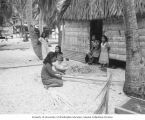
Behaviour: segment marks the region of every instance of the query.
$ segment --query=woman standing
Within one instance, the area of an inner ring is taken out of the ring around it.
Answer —
[[[101,68],[103,68],[109,64],[109,50],[110,48],[108,42],[108,38],[106,36],[102,36],[101,50],[99,61],[100,65],[101,63]]]
[[[43,64],[42,70],[41,72],[41,76],[42,82],[44,86],[44,87],[48,89],[50,87],[59,87],[63,86],[62,76],[61,76],[63,73],[55,71],[52,70],[52,63],[56,61],[56,56],[54,52],[49,52],[46,58],[44,59]]]
[[[49,52],[50,52],[48,39],[46,37],[46,33],[45,35],[44,31],[39,39],[40,43],[41,41],[42,49],[42,53],[43,59],[46,57]]]

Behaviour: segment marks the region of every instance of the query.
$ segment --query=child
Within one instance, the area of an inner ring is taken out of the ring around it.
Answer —
[[[93,59],[93,63],[98,63],[98,61],[100,53],[100,45],[99,40],[97,40],[94,38],[92,42],[92,49],[91,50]]]
[[[110,48],[108,42],[108,38],[106,36],[102,36],[101,50],[100,54],[99,63],[101,64],[101,68],[103,68],[109,64],[109,50]]]
[[[86,63],[90,64],[94,63],[98,63],[98,61],[100,53],[100,44],[98,39],[97,41],[94,35],[92,37],[91,48],[90,52],[87,54],[85,59]]]
[[[50,52],[48,39],[46,37],[46,33],[45,35],[44,31],[39,39],[40,43],[41,41],[42,47],[42,53],[43,59],[46,57],[49,52]]]
[[[57,61],[54,63],[53,64],[53,65],[55,69],[55,70],[60,72],[65,73],[65,72],[68,68],[68,65],[67,64],[63,62],[63,58],[62,55],[60,55],[57,57]]]

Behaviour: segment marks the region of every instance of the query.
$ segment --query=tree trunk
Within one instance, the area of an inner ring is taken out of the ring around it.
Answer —
[[[42,54],[41,45],[39,41],[38,42],[39,36],[36,34],[35,29],[33,25],[32,12],[32,0],[27,0],[26,10],[26,14],[28,27],[29,32],[32,46],[35,53],[37,57],[41,60],[42,60]]]
[[[21,24],[20,32],[22,39],[23,37],[23,24],[22,17],[20,18]]]
[[[57,23],[58,33],[58,45],[61,46],[62,38],[62,33],[60,23]]]
[[[24,21],[24,17],[23,13],[24,15],[24,10],[22,8],[22,15],[21,22],[21,26],[22,32],[21,30],[22,34],[23,39],[24,37],[25,32]]]
[[[20,17],[21,25],[20,30],[21,38],[23,38],[23,14],[22,5],[22,1],[20,0],[20,13],[21,13]]]
[[[139,40],[138,27],[137,22],[135,9],[134,0],[123,0],[124,6],[124,20],[126,29],[125,33],[126,41],[126,64],[125,81],[124,87],[123,89],[124,91],[127,95],[141,98],[145,99],[145,73],[144,62],[142,56]]]
[[[39,20],[39,24],[40,36],[42,34],[43,30],[43,22],[42,11],[40,10]]]

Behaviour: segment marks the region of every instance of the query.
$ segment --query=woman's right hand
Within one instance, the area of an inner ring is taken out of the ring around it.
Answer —
[[[62,75],[58,74],[57,76],[61,79],[62,79]]]

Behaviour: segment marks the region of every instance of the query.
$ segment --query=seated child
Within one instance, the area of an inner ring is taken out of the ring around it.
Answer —
[[[57,61],[54,63],[53,64],[55,70],[60,72],[65,73],[65,72],[68,68],[68,66],[64,61],[63,63],[63,59],[62,55],[60,55],[57,57]]]

